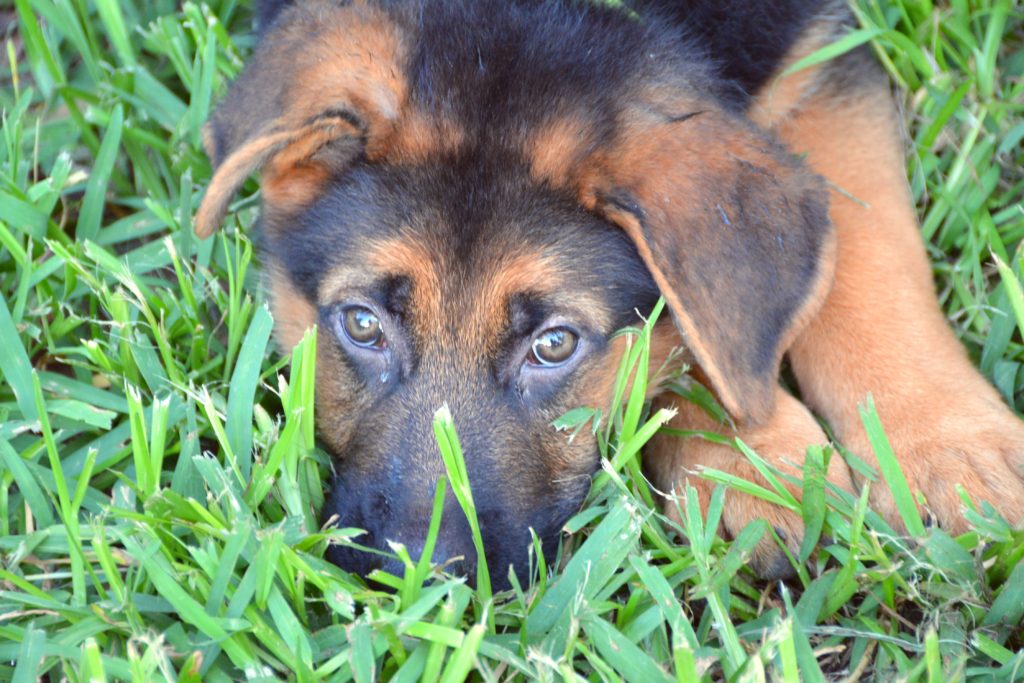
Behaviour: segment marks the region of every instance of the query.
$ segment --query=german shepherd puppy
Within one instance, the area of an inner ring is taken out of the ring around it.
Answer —
[[[1024,426],[969,361],[941,315],[906,182],[898,124],[885,80],[863,49],[801,71],[788,68],[847,31],[851,19],[842,0],[579,0],[303,0],[259,5],[260,39],[252,59],[209,121],[205,145],[216,169],[194,223],[200,236],[212,234],[247,176],[262,170],[261,241],[277,338],[286,350],[318,324],[317,413],[320,436],[336,457],[336,475],[324,516],[367,531],[363,544],[384,550],[387,540],[403,542],[415,558],[421,550],[442,465],[430,425],[435,409],[448,403],[464,445],[492,576],[524,570],[533,528],[550,558],[564,521],[581,505],[599,462],[596,442],[584,432],[570,442],[551,421],[575,406],[608,407],[624,342],[613,333],[640,320],[662,296],[671,314],[658,324],[652,351],[654,368],[671,357],[693,366],[692,377],[712,390],[732,418],[724,424],[672,395],[654,398],[679,409],[672,426],[738,436],[781,469],[796,473],[807,445],[828,442],[811,411],[828,421],[839,440],[862,460],[875,460],[857,410],[870,393],[912,489],[921,493],[932,519],[955,532],[964,530],[958,483],[977,501],[990,501],[1016,524],[1024,517]],[[706,506],[713,486],[695,475],[705,465],[755,480],[758,474],[734,449],[702,440],[661,436],[645,453],[645,470],[663,492],[689,480]],[[733,534],[754,518],[768,519],[795,550],[803,534],[799,517],[732,491],[722,523]],[[477,561],[464,516],[449,499],[434,559],[462,556],[468,573]],[[328,556],[342,567],[364,574],[386,564],[375,554],[334,546]],[[780,548],[764,542],[753,564],[766,577],[791,569]],[[875,483],[870,503],[896,526],[900,521],[889,489]],[[778,374],[785,353],[799,384],[800,400],[779,387]],[[858,483],[839,458],[832,458],[828,478],[849,491]]]

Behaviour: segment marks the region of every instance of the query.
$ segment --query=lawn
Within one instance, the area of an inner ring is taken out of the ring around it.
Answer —
[[[975,530],[957,539],[934,527],[914,539],[896,535],[858,498],[824,489],[821,460],[843,454],[811,450],[800,503],[779,483],[753,492],[799,511],[820,545],[796,580],[762,583],[744,565],[767,525],[754,523],[732,543],[718,538],[719,494],[706,518],[688,509],[678,530],[651,508],[637,453],[662,420],[641,405],[647,361],[642,329],[620,379],[638,375],[624,408],[593,426],[580,411],[565,418],[563,427],[599,429],[607,458],[584,509],[571,520],[553,569],[505,594],[492,595],[485,579],[474,587],[407,559],[404,576],[378,575],[370,585],[322,560],[326,544],[354,538],[354,529],[321,529],[317,514],[331,465],[313,430],[313,334],[287,359],[274,350],[251,238],[258,203],[257,184],[250,181],[218,236],[202,242],[192,236],[192,217],[211,171],[200,145],[201,125],[252,47],[249,9],[235,0],[180,3],[159,0],[0,0],[0,26],[5,26],[0,87],[0,507],[0,680],[385,680],[541,679],[546,680],[1024,680],[1024,537],[986,509],[967,511]],[[908,168],[944,311],[978,364],[1019,412],[1024,406],[1024,290],[1020,246],[1024,231],[1024,14],[1011,0],[857,0],[861,27],[832,51],[869,41],[897,88],[908,129]],[[435,424],[455,490],[472,517],[472,497],[462,481],[456,430],[440,412]]]

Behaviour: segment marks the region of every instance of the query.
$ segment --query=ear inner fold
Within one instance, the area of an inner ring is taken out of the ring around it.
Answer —
[[[288,212],[314,197],[322,182],[363,150],[370,156],[383,154],[408,99],[403,67],[407,58],[406,33],[385,8],[365,1],[306,0],[288,5],[262,37],[255,53],[212,115],[204,131],[204,145],[216,171],[196,218],[196,232],[204,237],[212,233],[223,218],[232,196],[253,171],[264,167],[263,190],[268,206]]]
[[[195,233],[203,239],[215,231],[222,221],[232,198],[252,173],[270,162],[273,169],[272,179],[278,180],[278,190],[285,193],[287,184],[308,184],[309,178],[302,174],[286,179],[289,170],[308,162],[327,145],[345,137],[357,139],[361,132],[350,122],[341,118],[324,118],[295,130],[272,131],[254,138],[230,154],[217,169],[209,185],[195,218]]]

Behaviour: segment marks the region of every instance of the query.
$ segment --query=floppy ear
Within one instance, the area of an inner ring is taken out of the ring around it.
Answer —
[[[313,0],[285,9],[270,28],[241,76],[234,82],[204,130],[204,145],[216,170],[195,218],[195,231],[201,238],[212,234],[221,223],[232,198],[252,172],[263,168],[262,186],[264,203],[276,209],[292,210],[313,199],[321,184],[360,154],[379,155],[393,133],[407,92],[400,75],[406,57],[400,28],[381,10],[356,1],[346,5],[326,0]]]
[[[762,421],[771,415],[781,356],[823,301],[830,285],[834,259],[834,237],[827,210],[827,195],[823,182],[765,135],[740,118],[711,108],[673,117],[661,116],[648,109],[634,112],[621,127],[616,143],[590,156],[578,181],[582,203],[620,225],[631,237],[659,287],[687,344],[727,410],[738,420]]]

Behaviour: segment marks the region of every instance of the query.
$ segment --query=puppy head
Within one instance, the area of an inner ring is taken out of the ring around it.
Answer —
[[[561,525],[581,504],[598,463],[596,442],[588,432],[570,440],[550,426],[565,411],[583,405],[607,408],[622,347],[611,335],[651,309],[659,294],[630,240],[622,231],[559,194],[538,189],[515,163],[459,157],[424,168],[364,166],[351,168],[284,229],[268,227],[266,248],[271,270],[268,282],[280,342],[288,347],[313,323],[320,327],[317,387],[319,431],[337,458],[337,474],[324,516],[338,515],[342,524],[368,530],[361,544],[387,549],[386,540],[401,541],[417,556],[427,531],[436,481],[444,472],[431,423],[436,408],[449,405],[464,449],[492,574],[503,583],[509,564],[525,571],[531,527],[544,542],[547,556],[552,556]],[[470,575],[475,556],[468,526],[454,499],[448,499],[435,560],[461,556]],[[340,565],[364,573],[380,565],[377,555],[335,547],[330,557]],[[466,174],[467,165],[482,173]]]
[[[596,442],[583,433],[571,442],[551,428],[551,420],[580,405],[607,409],[621,348],[612,333],[648,312],[659,294],[665,297],[681,337],[723,402],[738,420],[767,417],[781,354],[824,296],[829,277],[831,237],[821,184],[771,140],[701,91],[699,69],[647,34],[629,20],[612,46],[583,44],[607,36],[608,24],[586,22],[590,5],[548,33],[565,39],[536,41],[536,26],[556,20],[552,4],[538,3],[539,18],[516,9],[521,30],[502,30],[498,56],[487,53],[494,35],[469,36],[432,53],[431,40],[485,29],[495,16],[457,26],[424,27],[436,14],[420,13],[417,26],[367,4],[315,2],[286,10],[210,122],[207,147],[218,168],[196,220],[200,235],[216,228],[231,196],[251,171],[262,167],[264,251],[278,338],[287,349],[314,323],[321,329],[317,374],[318,430],[337,458],[337,476],[324,515],[368,531],[364,544],[385,550],[387,540],[403,542],[415,557],[425,535],[436,481],[444,471],[431,428],[432,414],[444,403],[450,407],[464,447],[492,575],[503,578],[508,564],[524,571],[531,527],[543,540],[549,558],[561,526],[583,499],[598,463]],[[467,525],[452,498],[448,500],[435,560],[462,555],[467,572],[475,559]],[[332,560],[363,573],[381,565],[377,555],[333,547]],[[659,50],[661,67],[628,62]],[[529,64],[536,61],[536,79],[526,67],[503,71],[501,64]],[[664,357],[672,341],[663,341],[654,352]]]

